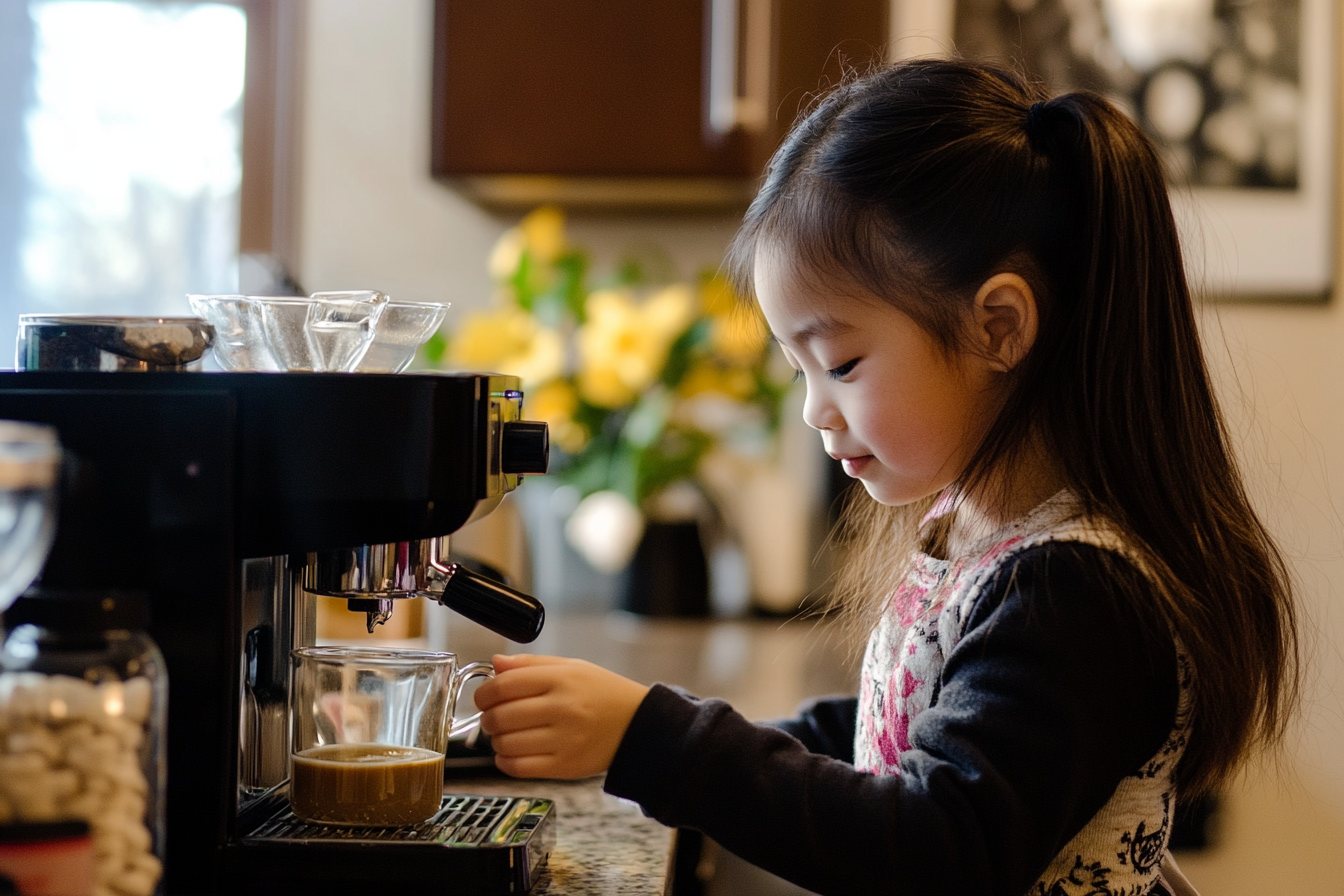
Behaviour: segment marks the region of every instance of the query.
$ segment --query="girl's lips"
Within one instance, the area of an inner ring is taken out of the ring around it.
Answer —
[[[842,460],[842,465],[845,472],[850,477],[857,478],[861,476],[862,472],[873,459],[872,455],[865,455],[863,456],[844,458]]]

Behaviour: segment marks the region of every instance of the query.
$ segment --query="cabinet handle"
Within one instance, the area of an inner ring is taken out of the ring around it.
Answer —
[[[712,135],[723,137],[739,127],[750,133],[758,133],[765,129],[771,74],[772,0],[746,0],[743,81],[743,91],[738,91],[739,0],[707,0],[709,23],[707,90],[707,123]]]

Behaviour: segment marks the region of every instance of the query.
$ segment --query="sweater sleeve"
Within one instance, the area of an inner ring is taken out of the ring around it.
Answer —
[[[936,702],[913,721],[899,775],[878,776],[857,772],[849,762],[808,750],[806,730],[752,724],[719,700],[696,700],[664,686],[653,687],[631,722],[606,779],[607,792],[634,800],[661,823],[698,829],[747,860],[819,894],[999,894],[1021,896],[1055,855],[1106,802],[1120,780],[1156,753],[1173,724],[1177,697],[1175,654],[1170,636],[1140,616],[1127,589],[1144,586],[1139,575],[1115,575],[1125,562],[1089,545],[1052,544],[1021,552],[973,607],[963,639],[946,658]]]
[[[766,723],[789,734],[802,743],[809,751],[852,763],[854,754],[854,740],[856,725],[857,697],[828,697],[810,700],[799,708],[799,713],[795,718],[775,720]]]

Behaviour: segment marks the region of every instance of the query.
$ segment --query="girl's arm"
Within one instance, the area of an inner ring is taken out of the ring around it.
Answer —
[[[521,654],[493,656],[492,661],[498,676],[480,687],[475,696],[477,707],[483,710],[482,729],[490,735],[498,769],[516,777],[581,778],[607,771],[633,716],[651,689],[586,661],[560,657]],[[792,735],[810,752],[852,762],[856,698],[831,698],[809,701],[795,718],[764,723]]]
[[[810,700],[801,707],[797,716],[789,719],[771,720],[763,724],[780,729],[797,739],[811,752],[848,762],[853,762],[857,706],[857,697],[827,697]]]
[[[1095,547],[1054,545],[1022,552],[1013,569],[972,611],[965,637],[947,658],[938,701],[910,725],[911,750],[901,756],[902,775],[878,777],[857,772],[852,765],[810,752],[797,739],[769,726],[751,724],[720,701],[700,701],[659,685],[650,690],[585,663],[533,658],[526,669],[542,673],[517,691],[527,710],[506,714],[498,690],[512,690],[510,670],[483,686],[486,730],[504,732],[501,768],[527,768],[528,774],[593,773],[610,763],[605,789],[640,803],[648,814],[669,825],[695,827],[749,861],[819,893],[1001,893],[1021,896],[1056,853],[1108,799],[1118,781],[1155,754],[1172,725],[1176,698],[1175,648],[1135,614],[1114,576],[1101,574]],[[515,744],[538,758],[514,757]],[[580,735],[566,729],[572,725],[595,733]]]

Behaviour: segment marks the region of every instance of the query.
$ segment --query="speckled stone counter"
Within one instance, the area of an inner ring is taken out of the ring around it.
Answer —
[[[555,801],[557,817],[557,840],[544,872],[531,892],[532,896],[655,896],[670,892],[669,874],[674,831],[644,816],[637,805],[603,793],[601,776],[580,781],[519,780],[502,776],[447,780],[444,790],[454,793],[547,797]]]

